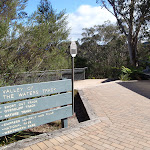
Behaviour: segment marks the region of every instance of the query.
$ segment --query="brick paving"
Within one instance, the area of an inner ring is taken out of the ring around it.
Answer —
[[[83,88],[82,91],[92,108],[98,117],[102,121],[96,122],[91,125],[87,126],[82,126],[76,130],[68,130],[68,132],[62,132],[62,134],[52,138],[30,146],[23,149],[26,150],[99,150],[150,150],[150,100],[148,96],[150,93],[150,83],[148,80],[147,82],[143,81],[137,82],[137,88],[136,85],[136,80],[134,83],[134,87],[130,86],[130,87],[126,86],[126,83],[120,82],[122,83],[117,83],[113,82],[101,84],[95,87],[87,88]],[[138,91],[142,92],[142,88],[144,94],[139,93]]]

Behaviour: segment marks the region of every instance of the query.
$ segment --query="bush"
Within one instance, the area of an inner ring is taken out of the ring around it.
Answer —
[[[120,80],[125,81],[127,81],[131,79],[128,74],[121,74],[120,76]]]
[[[113,80],[118,80],[120,75],[121,75],[121,69],[117,67],[111,67],[109,70],[109,74],[108,78],[112,79]]]
[[[121,72],[122,72],[120,76],[120,80],[124,81],[133,80],[146,80],[149,78],[147,76],[143,74],[142,70],[144,69],[142,68],[132,68],[134,67],[130,68],[127,68],[123,66],[122,65]]]

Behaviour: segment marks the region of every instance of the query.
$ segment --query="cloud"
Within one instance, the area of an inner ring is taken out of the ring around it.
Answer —
[[[68,26],[71,27],[71,33],[69,37],[72,40],[78,40],[76,39],[81,38],[82,29],[91,27],[95,25],[100,25],[104,23],[104,21],[110,20],[112,22],[110,23],[115,23],[116,21],[115,17],[109,12],[104,8],[100,7],[102,6],[93,7],[89,5],[81,5],[74,13],[70,13],[68,17],[68,22],[69,22]]]

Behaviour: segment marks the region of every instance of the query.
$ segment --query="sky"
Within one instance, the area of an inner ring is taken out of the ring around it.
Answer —
[[[109,20],[112,22],[110,23],[115,23],[116,21],[115,17],[104,8],[100,8],[102,7],[100,5],[96,3],[96,0],[50,0],[51,3],[53,8],[59,12],[64,9],[66,10],[66,14],[68,15],[68,28],[71,28],[71,31],[68,39],[73,41],[83,37],[81,35],[83,31],[82,29],[85,28],[89,28],[94,26],[95,25],[100,25],[104,23],[105,21]],[[40,2],[40,0],[28,0],[27,6],[25,10],[28,14],[32,14],[37,8]]]

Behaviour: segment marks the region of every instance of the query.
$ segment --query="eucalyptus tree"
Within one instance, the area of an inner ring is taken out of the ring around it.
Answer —
[[[82,36],[80,48],[78,56],[79,56],[83,59],[86,59],[86,63],[90,71],[89,75],[97,77],[104,78],[112,76],[112,72],[113,68],[119,68],[127,63],[127,59],[128,59],[126,54],[127,52],[126,45],[126,41],[124,35],[122,35],[117,25],[114,25],[109,22],[106,22],[102,25],[97,25],[93,27],[84,29],[84,31],[82,34]]]
[[[125,36],[128,42],[128,48],[130,59],[130,61],[131,65],[136,66],[137,60],[137,47],[138,41],[141,35],[142,34],[140,34],[143,30],[144,32],[149,31],[150,11],[150,0],[95,0],[98,2],[96,3],[101,3],[103,7],[104,7],[111,13],[116,17],[118,25],[119,25],[120,29]]]

